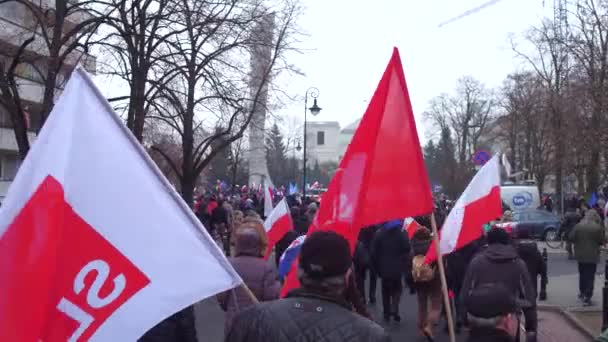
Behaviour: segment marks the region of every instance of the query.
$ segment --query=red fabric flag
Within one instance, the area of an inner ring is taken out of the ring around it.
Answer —
[[[309,233],[320,230],[332,230],[344,236],[350,243],[353,251],[361,228],[367,226],[395,219],[431,213],[433,208],[432,197],[418,137],[413,112],[398,50],[396,47],[386,69],[352,140],[346,151],[337,171],[329,185]],[[295,262],[283,288],[282,296],[298,285],[293,268],[297,267]]]

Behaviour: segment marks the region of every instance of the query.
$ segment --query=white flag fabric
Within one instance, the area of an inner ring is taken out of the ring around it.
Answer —
[[[264,214],[265,218],[268,218],[273,210],[274,206],[273,208],[272,182],[268,176],[263,182],[262,184],[263,188],[264,200]]]
[[[239,285],[242,281],[188,207],[180,198],[101,95],[85,71],[77,68],[19,170],[0,211],[0,341],[134,341],[164,318],[200,300]]]
[[[447,217],[439,234],[439,248],[442,255],[451,253],[480,238],[482,234],[482,226],[487,223],[498,218],[502,215],[502,204],[500,194],[500,167],[497,155],[490,159],[477,173],[470,182]],[[428,264],[437,260],[437,252],[434,240],[427,252],[425,260]]]

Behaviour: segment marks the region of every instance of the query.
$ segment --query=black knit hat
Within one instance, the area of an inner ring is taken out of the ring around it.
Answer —
[[[508,232],[504,229],[499,227],[494,227],[488,231],[486,239],[488,244],[502,244],[506,245],[509,244],[510,240],[510,236]]]
[[[342,236],[330,231],[320,231],[313,233],[307,237],[301,248],[299,255],[299,267],[304,271],[307,276],[314,278],[326,278],[345,274],[350,267],[352,262],[349,243]]]
[[[518,309],[518,305],[515,298],[503,284],[497,283],[487,283],[479,285],[471,291],[470,295],[466,297],[465,304],[468,313],[475,317],[484,318],[491,318],[503,316],[511,313],[515,313]]]

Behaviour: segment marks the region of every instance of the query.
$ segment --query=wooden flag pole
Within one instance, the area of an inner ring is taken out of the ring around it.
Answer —
[[[248,286],[243,282],[238,286],[245,291],[255,305],[259,303],[259,301]]]
[[[434,244],[436,248],[438,268],[440,276],[441,284],[443,295],[446,315],[447,317],[448,329],[450,338],[450,342],[455,342],[455,336],[451,305],[448,290],[447,283],[443,261],[442,255],[440,251],[440,247],[438,235],[438,231],[437,227],[434,212],[431,216],[431,223],[433,235]]]

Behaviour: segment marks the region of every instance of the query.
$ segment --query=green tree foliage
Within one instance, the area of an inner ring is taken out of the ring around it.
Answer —
[[[267,135],[266,140],[266,153],[267,165],[270,176],[275,186],[287,186],[292,177],[289,172],[287,156],[287,149],[285,145],[283,135],[280,129],[276,123],[274,123]]]

